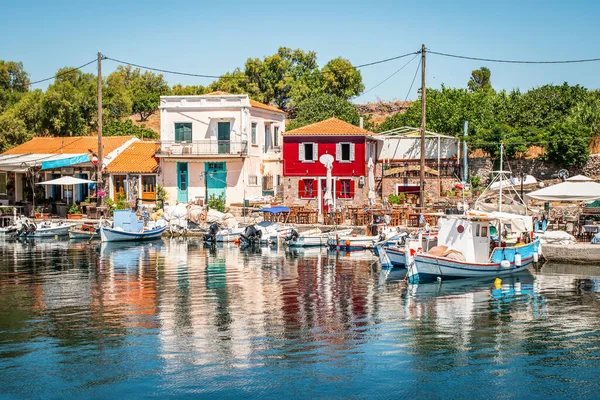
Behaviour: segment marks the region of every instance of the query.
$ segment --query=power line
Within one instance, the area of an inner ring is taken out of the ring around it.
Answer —
[[[525,64],[561,64],[578,63],[595,62],[600,61],[600,58],[584,59],[566,60],[544,61],[515,60],[495,59],[483,58],[467,56],[438,52],[432,51],[428,51],[428,53],[446,57],[489,62],[502,63]]]
[[[405,98],[404,103],[406,103],[411,92],[414,84],[421,65],[421,60],[419,60],[419,62],[409,89]]]
[[[400,68],[394,72],[389,76],[382,81],[377,84],[361,94],[359,97],[360,97],[370,92],[378,87],[390,79],[394,76],[411,63],[414,59],[418,57],[418,54]]]
[[[177,71],[151,67],[116,59],[109,57],[104,58],[121,64],[129,65],[135,67],[158,72],[179,75],[203,78],[220,79],[247,79],[247,76],[242,77],[234,76],[215,75],[201,74]],[[341,69],[337,69],[334,71],[321,71],[324,73],[334,73],[341,70],[349,70],[362,68],[392,61],[406,57],[421,52],[411,52],[405,54],[385,59],[367,63]],[[292,75],[283,74],[284,77],[289,76],[295,77]]]
[[[57,78],[68,74],[81,69],[95,62],[97,62],[97,59],[94,59],[82,65],[81,66],[64,71],[51,77],[35,81],[29,83],[29,86],[43,82]]]

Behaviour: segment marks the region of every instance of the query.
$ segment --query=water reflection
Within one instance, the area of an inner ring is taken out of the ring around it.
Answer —
[[[272,248],[239,248],[232,246],[204,246],[200,241],[179,238],[155,243],[103,245],[57,241],[0,242],[0,371],[13,377],[0,390],[0,394],[35,398],[35,388],[42,385],[58,397],[90,396],[107,397],[128,389],[136,395],[215,395],[236,397],[272,393],[273,397],[341,396],[430,393],[459,392],[466,396],[480,397],[478,382],[511,398],[522,394],[517,387],[535,387],[539,396],[555,395],[568,388],[574,396],[584,397],[598,388],[593,372],[600,365],[599,314],[600,271],[596,268],[553,265],[501,279],[460,280],[407,285],[403,271],[379,271],[377,260],[370,252],[329,252],[317,249],[283,251]]]

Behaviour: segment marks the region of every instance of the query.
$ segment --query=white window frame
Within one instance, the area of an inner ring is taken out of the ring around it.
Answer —
[[[318,143],[312,142],[303,142],[299,143],[299,161],[303,162],[304,163],[313,163],[317,162],[318,158]],[[308,160],[305,157],[305,144],[312,144],[313,148],[313,153],[312,158],[314,159]]]
[[[252,145],[256,145],[257,144],[258,124],[257,122],[252,122],[251,125],[251,143]]]
[[[355,159],[355,144],[351,142],[340,142],[336,144],[336,161],[340,163],[351,163],[356,160]],[[342,146],[344,145],[349,145],[349,159],[347,160],[342,159]]]
[[[249,175],[248,178],[248,186],[258,186],[259,184],[259,182],[258,175]]]

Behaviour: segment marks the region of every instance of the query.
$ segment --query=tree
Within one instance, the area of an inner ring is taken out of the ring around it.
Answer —
[[[141,139],[159,139],[160,135],[156,132],[150,129],[146,128],[144,124],[137,126],[133,124],[131,120],[127,119],[125,122],[115,121],[109,123],[103,127],[103,135],[108,136],[135,136]]]
[[[364,86],[362,82],[362,76],[359,70],[353,67],[350,61],[340,57],[338,57],[328,62],[322,69],[323,81],[323,86],[325,93],[332,94],[345,99],[349,99],[358,95],[364,90]]]
[[[306,125],[324,120],[334,116],[338,118],[354,125],[359,125],[360,116],[355,106],[347,100],[334,95],[324,93],[319,95],[305,99],[297,104],[297,117],[288,124],[287,130],[291,130]]]
[[[48,88],[42,102],[42,121],[43,129],[53,136],[75,136],[88,134],[95,127],[97,119],[97,100],[96,96],[97,86],[97,80],[95,75],[86,73],[70,68],[63,68],[56,73],[61,75]]]
[[[205,86],[200,85],[196,86],[194,85],[190,85],[184,86],[180,84],[177,84],[172,87],[171,92],[172,95],[182,96],[197,95],[202,95],[208,93],[210,90],[210,88]]]
[[[560,122],[547,127],[545,153],[547,160],[565,168],[569,168],[576,165],[582,165],[589,159],[589,146],[592,133],[591,129],[567,122]]]
[[[473,70],[469,81],[467,85],[468,85],[469,90],[473,92],[478,91],[492,91],[491,82],[491,71],[486,67],[482,67],[479,69]]]
[[[24,70],[21,62],[8,61],[0,60],[0,112],[14,104],[21,98],[22,94],[28,91],[30,82],[27,74]]]
[[[28,132],[24,121],[20,119],[15,115],[14,110],[10,110],[0,115],[0,151],[3,152],[13,147],[23,143],[30,139],[33,136]]]

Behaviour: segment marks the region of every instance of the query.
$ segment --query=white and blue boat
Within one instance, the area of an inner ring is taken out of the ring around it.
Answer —
[[[164,220],[155,221],[151,221],[147,224],[137,216],[135,212],[131,210],[114,210],[112,227],[105,226],[101,220],[100,229],[101,242],[135,241],[139,241],[159,239],[168,226]]]
[[[511,274],[524,270],[539,259],[540,251],[539,239],[533,237],[532,217],[514,214],[497,212],[478,212],[460,216],[450,216],[439,220],[438,245],[426,253],[416,253],[408,272],[409,281],[485,277]]]

